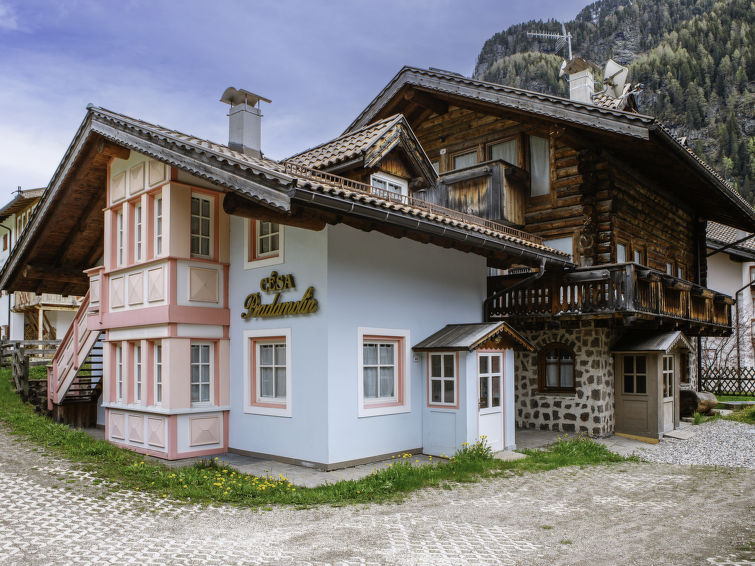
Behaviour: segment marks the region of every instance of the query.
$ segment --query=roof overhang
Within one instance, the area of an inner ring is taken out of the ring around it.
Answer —
[[[562,136],[578,149],[589,148],[605,150],[618,159],[624,161],[681,202],[700,218],[713,220],[752,232],[755,231],[755,211],[715,171],[696,156],[651,116],[623,111],[502,85],[471,79],[452,73],[408,67],[404,67],[349,126],[347,132],[390,114],[402,112],[412,116],[408,106],[414,103],[409,93],[415,91],[440,102],[487,113],[510,117],[554,131],[554,135]]]
[[[634,353],[641,352],[656,353],[658,352],[667,353],[677,347],[689,350],[693,349],[691,344],[681,331],[674,331],[672,332],[648,332],[636,333],[632,332],[621,337],[611,349],[612,353]]]
[[[505,322],[489,323],[450,324],[436,332],[413,347],[414,352],[459,351],[466,351],[470,352],[479,349],[499,349],[510,348],[519,350],[534,351],[534,347],[515,330]]]

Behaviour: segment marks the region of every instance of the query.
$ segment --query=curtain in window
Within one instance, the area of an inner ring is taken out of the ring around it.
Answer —
[[[491,146],[491,160],[502,160],[513,165],[518,165],[518,159],[517,140],[514,139]]]
[[[530,164],[531,186],[531,196],[540,196],[549,194],[550,190],[550,178],[549,145],[548,139],[532,136],[530,138]]]

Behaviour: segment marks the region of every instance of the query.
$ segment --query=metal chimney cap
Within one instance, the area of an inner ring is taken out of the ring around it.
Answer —
[[[220,101],[228,104],[234,106],[244,103],[251,106],[255,106],[258,102],[263,101],[271,104],[271,100],[243,89],[237,89],[231,86],[226,89],[221,97]]]

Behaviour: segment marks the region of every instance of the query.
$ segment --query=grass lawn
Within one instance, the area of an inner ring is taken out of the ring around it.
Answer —
[[[695,425],[720,419],[741,422],[749,424],[755,424],[755,406],[749,406],[738,410],[734,410],[732,414],[725,416],[719,414],[707,415],[703,415],[696,412],[693,416]]]
[[[716,397],[719,402],[738,401],[755,401],[755,396],[751,395],[716,395]]]
[[[102,480],[116,483],[117,487],[153,493],[161,497],[204,503],[223,502],[247,506],[286,504],[305,506],[316,504],[336,505],[397,500],[414,490],[432,486],[453,490],[454,484],[514,473],[543,471],[565,466],[616,463],[627,459],[609,451],[602,445],[588,439],[564,437],[546,451],[525,451],[527,458],[506,463],[493,458],[488,447],[480,443],[465,446],[450,459],[433,464],[414,465],[409,455],[397,458],[390,466],[360,480],[344,481],[313,488],[297,487],[282,477],[257,477],[241,473],[230,467],[219,465],[217,459],[209,459],[190,467],[171,469],[152,459],[92,438],[88,434],[57,423],[34,412],[31,406],[22,403],[10,386],[10,371],[0,368],[0,419],[12,433],[38,445],[47,453],[79,463]]]

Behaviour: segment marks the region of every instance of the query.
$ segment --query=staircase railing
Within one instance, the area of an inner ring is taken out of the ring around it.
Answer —
[[[100,335],[100,331],[92,331],[87,326],[87,314],[89,302],[89,293],[87,293],[78,310],[74,319],[62,340],[57,352],[48,368],[48,405],[51,410],[52,405],[61,403]]]

